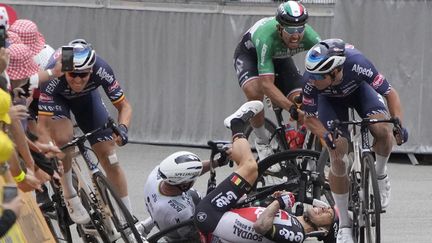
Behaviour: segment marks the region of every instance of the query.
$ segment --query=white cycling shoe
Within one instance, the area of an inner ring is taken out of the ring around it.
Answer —
[[[379,191],[380,191],[381,205],[382,209],[386,209],[388,206],[390,201],[391,189],[390,179],[388,175],[387,174],[384,178],[376,180],[378,181]]]
[[[337,239],[336,243],[354,243],[353,235],[352,232],[352,228],[341,228],[340,230],[339,228],[337,235]]]
[[[86,224],[90,222],[90,217],[87,211],[82,204],[80,199],[77,195],[69,199],[66,199],[66,204],[69,214],[70,217],[75,223],[80,224]]]
[[[263,110],[264,106],[262,102],[257,100],[252,100],[254,101],[249,101],[245,103],[235,112],[224,120],[224,124],[227,128],[231,128],[231,120],[235,118],[238,118],[246,122],[250,120],[249,119],[253,117],[258,113]]]

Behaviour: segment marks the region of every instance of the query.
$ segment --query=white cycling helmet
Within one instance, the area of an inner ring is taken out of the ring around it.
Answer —
[[[82,39],[77,39],[70,42],[69,45],[74,47],[73,48],[73,52],[74,56],[73,60],[74,64],[74,72],[86,71],[91,68],[92,68],[96,61],[96,52],[92,49],[91,45],[84,40]]]
[[[158,172],[162,179],[171,185],[177,185],[190,182],[195,182],[200,175],[203,168],[202,163],[198,156],[190,152],[185,151],[181,151],[172,154],[166,158],[160,163]]]
[[[342,65],[345,61],[345,42],[340,39],[328,39],[320,42],[314,45],[307,53],[305,59],[305,68],[309,73],[316,74],[326,74],[331,72],[335,68]]]

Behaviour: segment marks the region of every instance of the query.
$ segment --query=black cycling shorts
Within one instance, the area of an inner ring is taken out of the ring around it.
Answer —
[[[246,193],[250,191],[251,185],[244,179],[241,176],[234,172],[227,178],[222,182],[209,194],[202,199],[200,203],[196,206],[194,218],[194,222],[197,228],[203,233],[210,233],[214,231],[224,213],[228,211],[234,207],[239,199]]]

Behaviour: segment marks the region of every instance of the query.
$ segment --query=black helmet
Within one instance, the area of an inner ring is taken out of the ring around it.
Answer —
[[[301,3],[294,1],[288,1],[279,5],[277,9],[276,15],[275,17],[279,24],[283,26],[291,26],[304,25],[306,22],[308,18],[308,14],[306,9]]]

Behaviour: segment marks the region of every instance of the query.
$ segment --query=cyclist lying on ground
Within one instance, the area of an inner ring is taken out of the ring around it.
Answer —
[[[276,193],[276,199],[266,207],[248,207],[235,209],[236,202],[245,194],[249,192],[258,175],[258,166],[252,154],[249,144],[244,135],[244,128],[251,117],[262,111],[263,105],[261,101],[249,101],[233,114],[225,119],[224,123],[232,132],[232,146],[231,157],[237,164],[237,170],[221,183],[197,205],[194,217],[194,223],[201,233],[203,242],[215,242],[219,241],[228,242],[303,242],[307,233],[318,230],[321,226],[329,231],[325,242],[334,242],[337,222],[333,208],[311,208],[306,211],[306,216],[295,217],[284,210],[292,206],[292,196],[287,193]]]
[[[180,151],[174,153],[167,157],[157,166],[152,171],[148,177],[144,189],[144,197],[147,210],[151,217],[152,222],[145,221],[141,222],[147,234],[151,231],[152,223],[162,230],[192,218],[195,210],[195,206],[201,199],[199,193],[192,187],[199,176],[204,174],[210,170],[210,161],[201,161],[198,156],[190,152],[184,151]],[[175,231],[171,232],[165,236],[169,240],[188,239],[189,242],[195,239],[199,240],[197,232],[194,227],[183,227]],[[222,166],[228,164],[229,158],[221,156],[212,166],[213,168]]]

